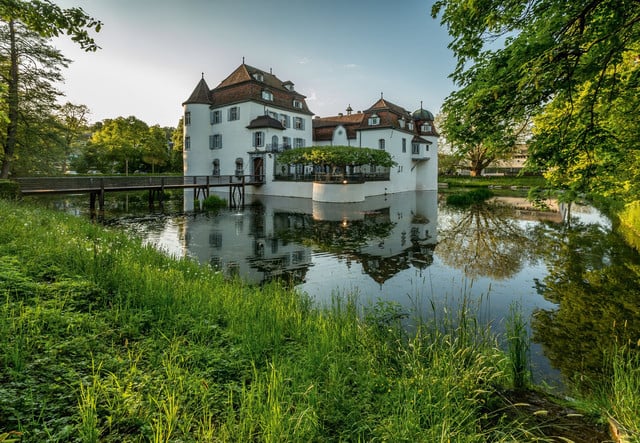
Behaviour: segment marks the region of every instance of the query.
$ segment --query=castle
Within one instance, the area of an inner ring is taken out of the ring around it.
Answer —
[[[272,74],[243,63],[216,87],[210,90],[203,76],[184,104],[184,176],[225,176],[244,177],[248,193],[305,198],[327,202],[358,202],[370,196],[420,190],[437,190],[437,135],[433,114],[421,108],[413,113],[380,97],[372,106],[364,111],[354,112],[349,105],[344,114],[331,117],[315,117],[308,107],[304,96],[295,90],[294,83],[281,80]],[[362,166],[356,171],[342,171],[351,173],[349,180],[326,180],[316,166],[279,164],[278,153],[291,149],[312,146],[340,146],[338,145],[386,150],[397,164],[389,168]],[[354,173],[359,179],[353,180]]]

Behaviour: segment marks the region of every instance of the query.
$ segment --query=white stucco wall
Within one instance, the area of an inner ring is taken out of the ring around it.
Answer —
[[[257,149],[262,151],[266,149],[266,145],[272,143],[272,136],[277,136],[279,145],[283,143],[283,137],[288,136],[292,145],[296,138],[304,139],[304,145],[309,146],[312,141],[312,127],[311,116],[280,109],[253,102],[245,102],[213,109],[221,112],[222,122],[215,124],[210,123],[210,110],[208,105],[190,104],[184,106],[184,112],[191,112],[191,125],[185,125],[184,135],[191,137],[191,149],[184,154],[184,175],[211,175],[213,171],[213,161],[218,158],[220,165],[220,175],[233,175],[236,171],[236,158],[243,158],[243,175],[253,174],[249,153],[255,150],[253,146],[253,133],[261,130],[265,136],[264,145]],[[246,129],[250,122],[269,111],[289,115],[290,127],[283,130],[272,128]],[[222,138],[222,149],[209,149],[209,135],[221,134]],[[235,106],[240,108],[239,120],[228,121],[228,110]],[[300,130],[293,127],[293,117],[301,117],[304,121],[304,129]],[[270,179],[272,174],[267,174]],[[265,172],[273,170],[265,169]]]

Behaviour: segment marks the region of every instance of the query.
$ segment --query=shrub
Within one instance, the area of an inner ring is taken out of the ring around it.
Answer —
[[[479,188],[468,192],[462,193],[457,193],[448,195],[446,200],[447,204],[457,206],[468,206],[473,204],[482,202],[493,196],[493,192],[485,188]]]
[[[20,192],[19,183],[9,180],[0,180],[0,198],[15,200],[19,198]]]
[[[218,208],[226,207],[228,201],[218,196],[214,195],[210,195],[202,201],[201,206],[202,210],[206,211],[220,209]]]

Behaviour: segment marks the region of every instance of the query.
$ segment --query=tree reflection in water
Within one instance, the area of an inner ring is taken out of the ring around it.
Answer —
[[[557,304],[558,308],[554,310],[537,310],[532,318],[533,339],[544,346],[545,354],[554,366],[560,369],[566,378],[578,381],[600,383],[607,372],[606,358],[615,346],[627,345],[638,351],[640,344],[640,258],[616,233],[606,232],[597,225],[587,225],[574,221],[569,229],[566,225],[540,224],[531,229],[530,235],[537,253],[547,264],[550,273],[537,286],[538,292],[548,300]]]
[[[519,222],[512,217],[513,209],[507,207],[488,204],[478,204],[464,209],[456,209],[448,206],[448,217],[440,216],[438,233],[439,240],[436,250],[437,255],[450,267],[463,270],[466,276],[471,279],[484,276],[496,279],[507,279],[521,270],[525,262],[530,256],[529,252],[531,247],[529,238]]]

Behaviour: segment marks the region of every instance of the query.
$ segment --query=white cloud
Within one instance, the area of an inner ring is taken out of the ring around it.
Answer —
[[[344,68],[349,69],[354,69],[359,67],[360,66],[354,63],[344,64]]]

